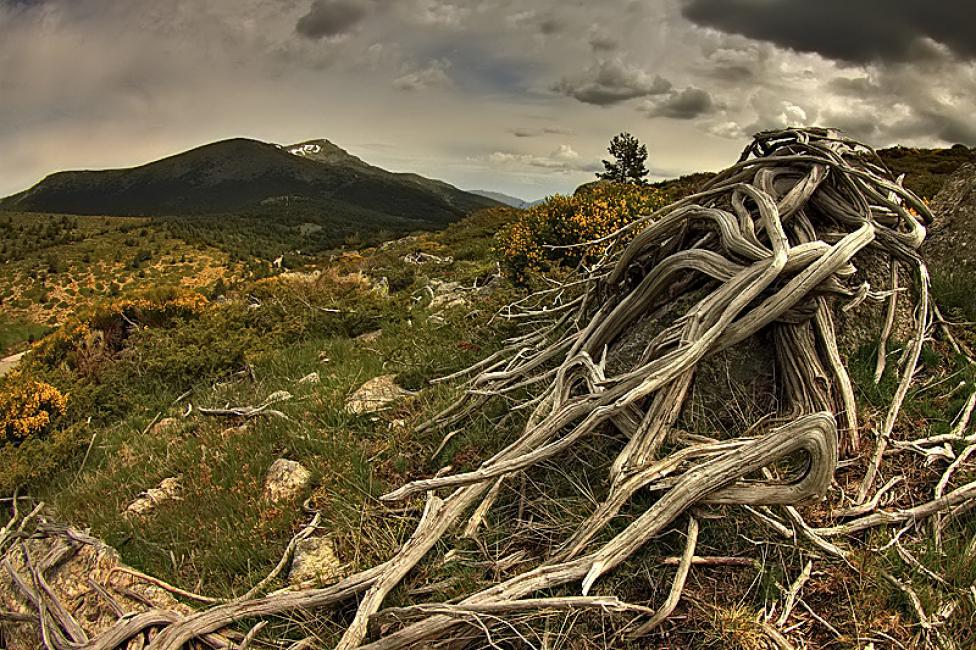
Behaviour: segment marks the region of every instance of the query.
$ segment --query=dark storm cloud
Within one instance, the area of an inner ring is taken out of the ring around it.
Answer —
[[[518,138],[529,138],[547,135],[569,135],[573,132],[571,130],[559,127],[545,127],[543,128],[517,128],[510,130],[511,134]]]
[[[617,58],[598,62],[590,67],[582,76],[574,78],[564,78],[554,86],[554,90],[585,103],[606,106],[615,104],[636,98],[664,94],[673,87],[669,81],[658,75],[652,76],[637,67],[629,66]]]
[[[709,93],[699,88],[690,87],[678,92],[674,92],[663,98],[648,105],[645,110],[650,117],[665,117],[675,119],[692,119],[710,112],[713,107],[713,101]]]
[[[314,0],[308,12],[299,19],[296,25],[296,31],[303,36],[310,39],[317,39],[340,36],[349,31],[367,15],[367,8],[363,3],[350,0]]]
[[[563,31],[564,26],[561,20],[552,16],[550,16],[541,20],[538,25],[539,32],[544,35],[553,35]]]
[[[976,21],[976,3],[971,0],[939,0],[932,2],[908,0],[687,0],[682,11],[685,17],[699,25],[764,41],[802,52],[815,52],[827,58],[851,63],[888,62],[907,62],[933,52],[927,45],[926,39],[942,44],[960,59],[976,59],[976,40],[973,26]]]

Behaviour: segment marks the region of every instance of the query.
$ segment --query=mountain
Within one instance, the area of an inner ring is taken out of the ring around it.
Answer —
[[[415,174],[390,172],[362,161],[327,140],[315,140],[284,146],[240,138],[213,143],[137,167],[98,171],[65,171],[50,175],[31,188],[0,201],[0,209],[28,212],[140,216],[200,215],[234,213],[269,213],[302,210],[311,222],[322,225],[348,220],[396,229],[442,226],[478,209],[497,206],[497,202]]]
[[[478,195],[518,209],[525,209],[540,202],[540,201],[531,202],[499,192],[487,190],[466,190],[470,193]]]

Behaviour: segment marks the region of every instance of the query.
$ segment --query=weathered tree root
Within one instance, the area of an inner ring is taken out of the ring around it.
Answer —
[[[952,467],[930,503],[891,512],[878,511],[875,478],[915,371],[923,342],[933,322],[926,266],[917,252],[932,216],[920,199],[897,183],[872,150],[828,130],[811,128],[759,133],[736,165],[717,175],[704,189],[587,246],[604,245],[605,254],[567,283],[511,304],[501,316],[532,319],[533,330],[452,380],[468,375],[466,395],[425,426],[452,427],[497,395],[512,399],[528,394],[519,407],[528,413],[521,435],[474,470],[415,481],[383,497],[389,501],[427,493],[427,507],[412,536],[391,560],[323,589],[306,589],[217,605],[162,627],[148,648],[174,650],[236,622],[329,606],[359,594],[365,594],[338,648],[412,648],[454,639],[459,627],[475,624],[484,632],[518,611],[600,606],[634,615],[636,635],[650,632],[674,611],[693,560],[699,520],[689,516],[687,545],[667,601],[656,609],[588,595],[595,583],[698,504],[742,505],[779,533],[791,534],[790,527],[753,506],[783,505],[794,530],[820,550],[844,558],[847,551],[828,540],[878,526],[909,523],[947,511],[956,512],[976,500],[973,484],[947,491]],[[464,534],[474,535],[505,482],[561,455],[597,432],[616,434],[619,452],[606,471],[607,494],[586,519],[533,568],[459,600],[381,611],[386,594],[452,529],[471,516]],[[908,277],[916,308],[914,334],[899,363],[899,385],[876,439],[874,453],[845,523],[817,529],[808,526],[793,506],[822,498],[829,490],[839,455],[860,445],[854,392],[837,345],[834,316],[841,307],[852,310],[868,296],[888,296],[882,346],[892,332],[898,282]],[[760,421],[739,438],[719,440],[686,434],[674,426],[687,406],[696,369],[709,356],[754,339],[761,334],[773,342],[782,409],[773,419]],[[891,269],[889,293],[881,294],[854,280],[863,251],[877,252]],[[608,537],[608,525],[641,490],[657,494],[657,500],[618,533]],[[618,344],[636,327],[661,323],[636,359],[614,359]],[[371,621],[377,617],[406,623],[365,645]],[[799,454],[805,461],[798,475],[781,478],[773,466]],[[583,596],[533,597],[537,592],[576,582]]]

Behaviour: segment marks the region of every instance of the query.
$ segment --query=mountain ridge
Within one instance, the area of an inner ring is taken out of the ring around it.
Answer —
[[[333,214],[347,211],[351,214],[365,210],[394,223],[413,221],[423,225],[442,226],[478,209],[500,205],[495,201],[465,192],[444,182],[409,173],[397,173],[373,166],[325,139],[311,140],[291,145],[279,145],[246,138],[232,138],[211,143],[137,166],[117,169],[66,171],[52,173],[30,188],[0,200],[0,210],[116,216],[168,216],[266,210],[275,203],[301,201]]]

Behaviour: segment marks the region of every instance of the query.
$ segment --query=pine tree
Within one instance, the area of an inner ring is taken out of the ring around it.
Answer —
[[[631,134],[624,132],[613,137],[607,150],[615,160],[602,160],[607,171],[596,174],[598,178],[613,182],[642,184],[646,183],[645,177],[649,174],[645,164],[648,156],[646,146],[642,144]]]

